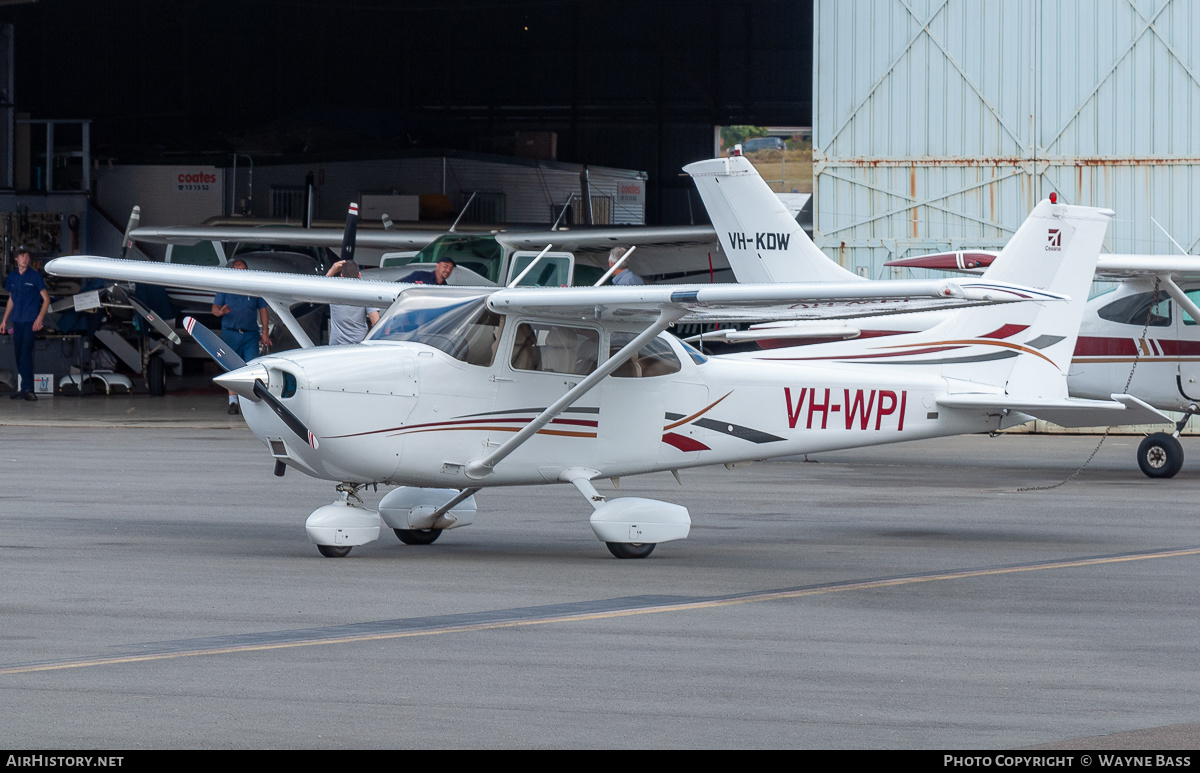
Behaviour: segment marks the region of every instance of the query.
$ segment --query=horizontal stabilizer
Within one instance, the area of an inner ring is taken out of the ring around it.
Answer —
[[[997,413],[1006,409],[1012,412],[1022,413],[1069,428],[1174,423],[1169,417],[1141,400],[1130,395],[1114,394],[1111,401],[1068,398],[1047,400],[1012,398],[1003,395],[981,394],[958,394],[939,398],[937,402],[941,407],[980,410]]]

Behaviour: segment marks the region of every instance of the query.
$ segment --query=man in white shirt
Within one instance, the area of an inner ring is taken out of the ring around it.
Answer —
[[[380,319],[381,309],[339,304],[330,304],[330,334],[329,345],[344,345],[361,343],[369,331]],[[327,276],[339,275],[345,278],[360,279],[361,273],[358,264],[352,260],[340,260],[333,264],[327,272]]]

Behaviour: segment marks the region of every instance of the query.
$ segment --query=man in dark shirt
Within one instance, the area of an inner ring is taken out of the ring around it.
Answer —
[[[248,362],[259,355],[259,345],[270,346],[269,319],[266,302],[262,298],[230,293],[216,293],[211,312],[221,320],[221,337],[244,361]],[[229,390],[229,406],[227,411],[231,416],[240,413],[237,394]],[[243,270],[247,269],[246,263],[238,258],[230,264],[231,268]]]
[[[8,275],[4,288],[10,293],[0,325],[0,334],[11,332],[13,336],[14,350],[20,380],[18,390],[10,398],[37,401],[34,391],[33,367],[34,334],[43,329],[43,323],[50,301],[43,279],[35,269],[30,268],[30,252],[23,247],[19,247],[15,259],[17,269]]]
[[[433,271],[419,271],[411,273],[402,280],[404,283],[445,285],[456,265],[453,259],[443,256],[438,261]]]

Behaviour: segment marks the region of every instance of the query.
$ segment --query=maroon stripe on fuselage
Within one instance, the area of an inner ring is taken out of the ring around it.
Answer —
[[[687,452],[706,450],[710,450],[710,448],[704,444],[689,437],[669,432],[662,435],[662,441],[682,451]]]
[[[980,336],[981,338],[996,339],[1000,339],[1007,338],[1029,328],[1027,325],[1006,324],[1000,328],[990,333]]]

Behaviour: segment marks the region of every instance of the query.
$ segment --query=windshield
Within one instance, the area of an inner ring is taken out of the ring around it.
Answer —
[[[370,334],[367,340],[378,341],[405,341],[425,344],[440,350],[457,359],[475,365],[490,365],[494,358],[496,346],[503,324],[503,317],[488,309],[486,304],[489,293],[476,289],[422,288],[416,287],[405,291]]]

